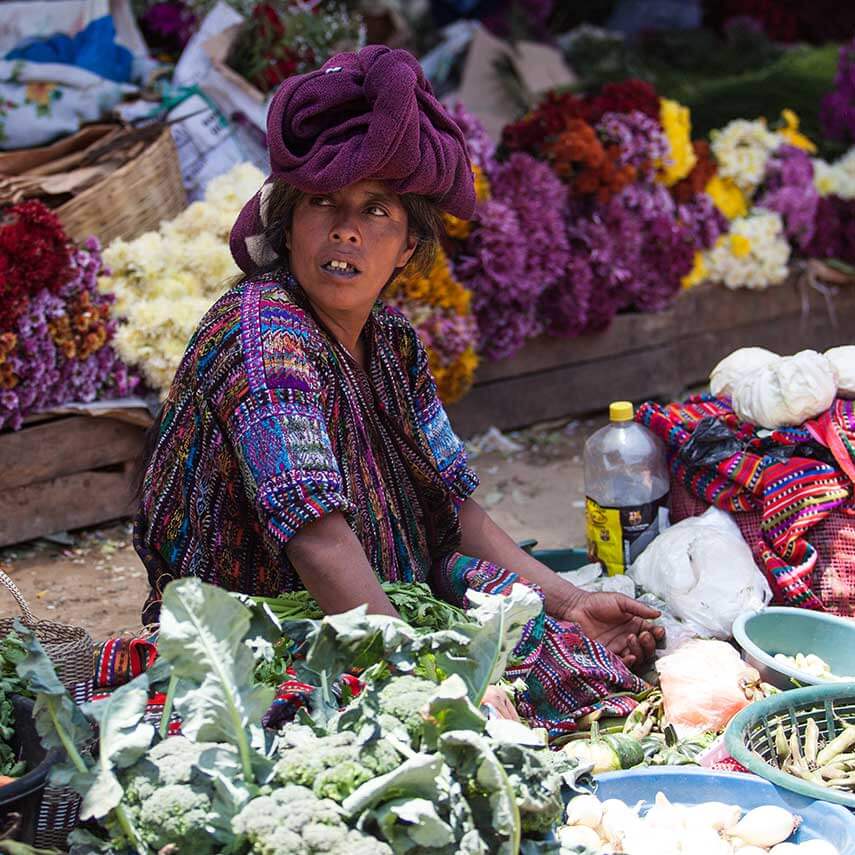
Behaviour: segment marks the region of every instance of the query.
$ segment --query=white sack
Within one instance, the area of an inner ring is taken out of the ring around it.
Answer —
[[[663,599],[669,606],[674,615],[683,620],[701,636],[725,639],[730,638],[733,621],[743,612],[760,610],[771,598],[771,591],[765,578],[755,564],[752,553],[730,515],[712,506],[702,516],[687,519],[672,526],[657,537],[645,550],[631,567],[629,573],[637,585]]]
[[[824,356],[812,350],[804,350],[792,356],[783,357],[736,381],[732,393],[733,409],[742,420],[767,429],[800,425],[826,411],[831,405],[837,393],[837,375],[830,361]]]
[[[826,352],[825,356],[833,366],[838,378],[838,395],[844,398],[855,399],[855,345],[832,348]]]
[[[738,349],[720,361],[713,370],[710,376],[710,388],[711,394],[717,397],[731,397],[736,382],[780,358],[777,354],[760,347],[748,347]]]

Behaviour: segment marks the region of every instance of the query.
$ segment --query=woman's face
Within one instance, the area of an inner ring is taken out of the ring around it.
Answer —
[[[395,269],[405,265],[414,252],[415,244],[408,231],[408,217],[399,197],[387,189],[383,182],[365,180],[330,194],[305,195],[295,206],[290,232],[285,237],[290,256],[290,269],[315,307],[332,316],[366,316]]]

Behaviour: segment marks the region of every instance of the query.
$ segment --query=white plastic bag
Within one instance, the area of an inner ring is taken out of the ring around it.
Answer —
[[[693,628],[699,636],[726,639],[730,637],[733,622],[742,612],[759,610],[771,599],[771,591],[765,578],[756,566],[750,549],[743,539],[738,527],[728,514],[712,506],[702,516],[683,520],[659,535],[645,550],[631,567],[629,573],[637,585],[663,599],[674,614]]]

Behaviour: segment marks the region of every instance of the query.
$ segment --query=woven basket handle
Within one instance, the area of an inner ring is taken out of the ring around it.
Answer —
[[[10,577],[0,569],[0,582],[15,599],[23,614],[26,623],[35,624],[37,621],[30,609],[23,595]]]

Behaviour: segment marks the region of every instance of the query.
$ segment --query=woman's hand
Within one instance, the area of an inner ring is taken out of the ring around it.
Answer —
[[[518,721],[520,720],[516,709],[505,691],[497,686],[489,686],[486,691],[482,700],[482,704],[491,706],[497,713],[500,718]]]
[[[587,636],[601,643],[608,649],[619,656],[629,668],[641,664],[652,657],[657,641],[665,637],[664,628],[655,626],[650,622],[661,614],[657,610],[621,594],[602,592],[588,592],[577,590],[575,595],[555,617],[577,624]]]
[[[590,593],[582,591],[563,579],[535,558],[522,550],[489,516],[471,496],[463,504],[460,513],[462,539],[460,549],[463,553],[489,561],[517,572],[523,581],[538,585],[543,592],[547,614],[557,619],[577,623],[587,636],[602,643],[611,651],[621,657],[628,667],[639,665],[651,657],[657,641],[664,638],[664,629],[652,625],[649,621],[659,616],[658,611],[617,593]]]
[[[652,625],[651,620],[659,616],[659,611],[622,594],[604,592],[592,593],[576,589],[575,594],[554,617],[576,623],[587,636],[601,643],[608,649],[619,656],[628,667],[639,665],[652,658],[657,642],[666,636],[664,628]]]

